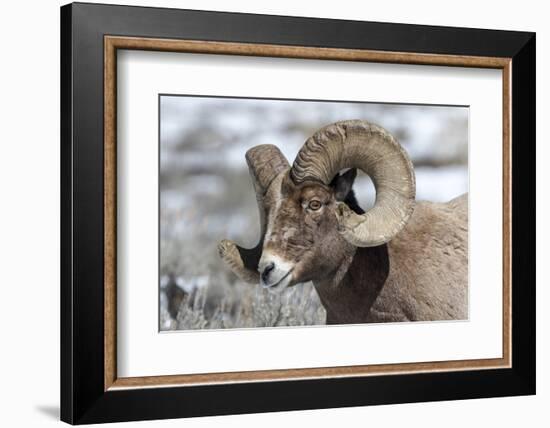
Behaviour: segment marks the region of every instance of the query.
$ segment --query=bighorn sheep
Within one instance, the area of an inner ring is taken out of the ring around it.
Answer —
[[[327,313],[327,324],[422,320],[467,319],[468,246],[467,194],[446,203],[415,202],[415,177],[412,164],[404,150],[389,132],[376,125],[357,120],[338,122],[321,129],[306,141],[291,167],[278,148],[272,145],[263,145],[252,148],[245,154],[256,193],[261,222],[261,236],[259,244],[254,249],[244,249],[227,240],[222,241],[218,248],[221,257],[234,273],[244,281],[258,283],[274,291],[311,280]],[[358,205],[352,189],[357,167],[370,176],[376,188],[376,203],[366,214]],[[339,172],[351,167],[347,173]]]

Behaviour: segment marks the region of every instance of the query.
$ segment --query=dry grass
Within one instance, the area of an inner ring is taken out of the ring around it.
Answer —
[[[189,293],[182,293],[175,299],[179,301],[179,307],[173,311],[173,318],[167,308],[161,311],[161,324],[164,330],[183,330],[268,327],[287,326],[320,325],[325,323],[325,312],[311,283],[303,284],[293,287],[280,294],[274,294],[257,286],[236,282],[227,286],[226,293],[219,295],[220,290],[214,284],[211,289],[208,284]]]

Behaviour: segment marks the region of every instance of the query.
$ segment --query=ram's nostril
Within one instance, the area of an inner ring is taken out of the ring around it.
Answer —
[[[265,282],[269,276],[270,272],[274,270],[275,266],[273,262],[272,262],[267,265],[266,266],[262,272],[261,276],[264,281]]]

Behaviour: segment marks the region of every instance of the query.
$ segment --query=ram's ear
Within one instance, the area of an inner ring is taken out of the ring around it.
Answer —
[[[353,168],[342,174],[337,174],[333,179],[330,184],[334,191],[335,199],[338,201],[344,201],[352,189],[353,184],[357,175],[357,168]]]

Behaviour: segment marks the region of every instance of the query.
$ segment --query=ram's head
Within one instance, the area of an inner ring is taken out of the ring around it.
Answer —
[[[260,213],[261,235],[259,244],[254,249],[244,249],[227,240],[222,241],[219,246],[220,255],[233,272],[245,281],[258,283],[273,290],[280,290],[297,283],[321,279],[338,271],[345,258],[352,256],[356,247],[370,247],[385,244],[403,228],[414,210],[415,178],[411,162],[403,149],[387,131],[376,125],[363,121],[344,121],[335,123],[319,130],[305,142],[291,167],[278,148],[272,145],[257,146],[247,151],[246,158],[254,185]],[[376,190],[376,203],[366,214],[357,204],[352,190],[357,168],[370,175]]]

